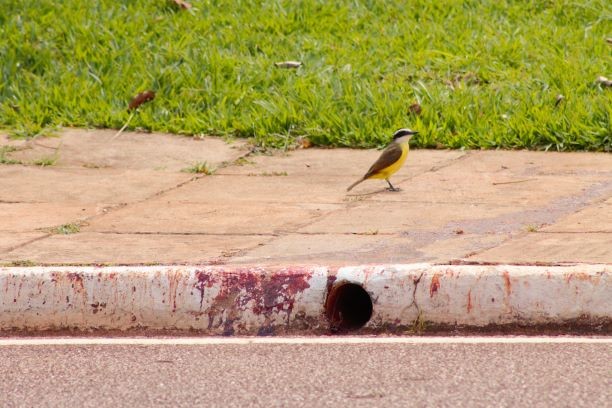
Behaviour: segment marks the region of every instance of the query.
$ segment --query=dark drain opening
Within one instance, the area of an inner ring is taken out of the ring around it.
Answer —
[[[350,283],[342,283],[335,286],[331,289],[326,302],[326,313],[331,325],[332,330],[356,330],[364,326],[370,319],[372,315],[373,307],[371,299],[369,295],[361,285]]]

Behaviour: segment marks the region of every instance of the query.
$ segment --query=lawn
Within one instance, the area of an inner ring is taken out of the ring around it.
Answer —
[[[192,0],[193,9],[176,8],[171,0],[1,0],[0,5],[0,126],[17,136],[45,134],[60,126],[121,128],[128,119],[127,105],[136,93],[154,89],[157,98],[139,107],[127,128],[190,134],[210,134],[252,138],[259,146],[290,147],[298,137],[306,137],[316,145],[368,147],[385,145],[394,129],[408,126],[421,132],[413,143],[421,147],[538,149],[612,151],[612,88],[595,81],[600,76],[612,77],[612,8],[608,1],[506,1],[502,0],[382,1],[214,1]],[[278,68],[275,63],[290,60],[304,63],[297,69]]]

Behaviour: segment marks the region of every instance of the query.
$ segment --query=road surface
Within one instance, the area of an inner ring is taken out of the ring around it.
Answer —
[[[436,407],[440,406],[459,407],[492,406],[515,407],[612,407],[612,337],[589,340],[585,338],[358,338],[324,337],[302,339],[264,338],[255,343],[239,338],[167,339],[23,338],[0,338],[0,407],[38,406],[77,407],[149,407],[153,406],[186,407],[202,406],[332,407]]]

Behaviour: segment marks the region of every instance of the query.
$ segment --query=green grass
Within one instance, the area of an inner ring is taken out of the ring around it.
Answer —
[[[275,171],[271,172],[253,173],[248,173],[247,176],[254,177],[262,176],[265,177],[273,177],[284,176],[288,176],[288,173],[285,171]]]
[[[59,226],[51,229],[50,231],[52,234],[56,234],[65,235],[74,234],[80,232],[81,224],[80,222],[76,222],[74,223],[70,223],[62,225]]]
[[[18,150],[18,148],[11,146],[0,146],[0,164],[7,164],[5,165],[14,164],[21,164],[21,162],[17,160],[12,159],[7,156],[9,152],[10,153]]]
[[[54,126],[121,127],[128,119],[127,105],[134,95],[148,89],[156,91],[157,99],[140,107],[129,127],[185,134],[210,134],[252,137],[259,146],[283,147],[304,136],[317,145],[368,147],[384,145],[396,128],[407,126],[421,131],[413,144],[423,147],[514,148],[612,151],[612,90],[594,82],[599,75],[612,76],[612,47],[605,40],[612,35],[612,10],[608,1],[515,1],[503,0],[379,1],[192,1],[193,10],[181,10],[164,0],[97,1],[65,0],[2,0],[0,10],[0,125],[21,136],[36,135]],[[298,69],[277,68],[274,63],[289,60],[304,62]],[[416,102],[422,107],[420,115],[409,107]],[[565,98],[555,107],[559,93]]]
[[[32,261],[28,260],[17,260],[15,261],[8,262],[4,264],[3,265],[3,266],[20,267],[29,267],[36,266],[36,263]]]
[[[46,156],[41,158],[34,161],[33,160],[33,164],[42,167],[52,166],[56,164],[58,157],[56,156]]]
[[[215,173],[215,169],[210,166],[206,161],[203,162],[197,162],[192,165],[192,166],[182,169],[183,172],[199,174],[211,175]]]

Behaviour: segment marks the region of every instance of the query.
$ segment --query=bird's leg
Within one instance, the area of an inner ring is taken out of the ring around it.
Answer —
[[[399,188],[395,188],[390,182],[389,179],[385,179],[389,185],[388,191],[391,191],[396,192],[401,190]]]

